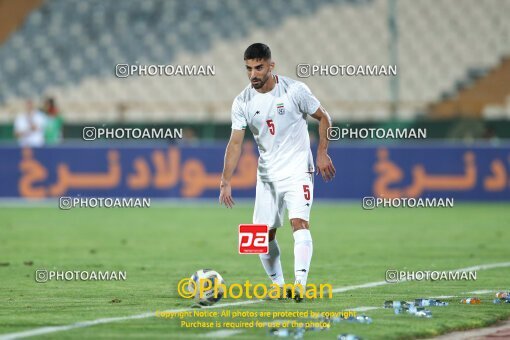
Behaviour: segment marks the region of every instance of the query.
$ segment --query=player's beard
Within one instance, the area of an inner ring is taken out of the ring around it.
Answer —
[[[262,79],[256,78],[251,79],[252,85],[254,89],[259,89],[263,87],[269,78],[270,76],[270,72],[268,72]],[[257,83],[253,83],[253,80],[259,80],[259,82]]]

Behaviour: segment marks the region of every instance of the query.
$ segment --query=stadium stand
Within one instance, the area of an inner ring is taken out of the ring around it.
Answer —
[[[43,0],[28,0],[21,2],[17,2],[6,0],[0,0],[0,45],[14,32],[22,25],[26,18],[31,12],[42,4]]]
[[[266,1],[263,7],[256,1],[212,0],[165,1],[153,0],[138,2],[132,0],[110,1],[47,0],[30,14],[21,28],[11,35],[0,48],[0,120],[7,123],[21,109],[25,97],[40,98],[49,93],[57,99],[67,122],[118,121],[121,114],[126,121],[198,121],[225,122],[229,120],[232,100],[247,83],[242,63],[242,51],[253,41],[262,41],[271,46],[279,74],[296,77],[296,64],[303,63],[371,65],[392,64],[389,48],[392,40],[387,19],[382,13],[388,12],[388,1],[382,0]],[[453,96],[452,89],[471,70],[483,74],[498,65],[502,57],[510,54],[510,2],[483,0],[460,1],[396,1],[398,69],[398,119],[413,119],[424,113],[431,104]],[[376,121],[390,118],[391,110],[391,77],[314,77],[304,80],[339,121]],[[136,77],[116,79],[113,68],[119,63],[162,64],[215,64],[216,76],[204,77],[183,77],[176,81],[171,77]],[[480,111],[491,112],[491,102],[487,102]]]
[[[462,112],[467,116],[475,118],[483,117],[489,119],[499,119],[510,118],[510,88],[510,58],[505,58],[499,65],[488,72],[483,74],[472,69],[466,80],[458,85],[458,92],[453,96],[433,105],[430,110],[431,114],[435,116],[448,117],[454,117],[457,112]]]

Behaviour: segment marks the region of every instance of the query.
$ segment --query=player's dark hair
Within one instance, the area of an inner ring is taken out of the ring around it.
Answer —
[[[261,59],[266,60],[271,58],[271,52],[270,48],[266,45],[262,43],[254,43],[247,48],[244,53],[244,60],[255,59]]]

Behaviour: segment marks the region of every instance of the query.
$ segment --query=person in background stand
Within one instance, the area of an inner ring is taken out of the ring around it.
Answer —
[[[52,145],[61,143],[63,136],[62,129],[63,131],[63,119],[57,106],[56,106],[54,98],[48,97],[45,102],[43,110],[45,111],[46,115],[45,137],[45,141],[47,145]]]
[[[32,101],[28,100],[26,103],[26,112],[19,114],[16,118],[14,124],[14,134],[18,142],[21,147],[39,147],[43,146],[45,141],[44,137],[44,133],[46,122],[46,118],[43,113],[35,108]]]

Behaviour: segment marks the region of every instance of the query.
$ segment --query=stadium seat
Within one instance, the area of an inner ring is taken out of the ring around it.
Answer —
[[[337,0],[269,2],[265,8],[254,1],[172,1],[152,0],[141,2],[129,0],[118,2],[49,0],[30,14],[24,25],[0,47],[0,73],[4,77],[0,99],[0,112],[11,112],[22,97],[41,98],[50,92],[55,93],[68,122],[91,121],[103,116],[94,103],[101,102],[101,108],[114,113],[120,101],[136,100],[148,120],[159,120],[167,113],[167,118],[176,120],[202,117],[214,106],[212,120],[229,121],[232,98],[248,84],[242,65],[242,53],[248,44],[255,41],[265,41],[273,50],[278,73],[296,78],[296,65],[300,63],[390,65],[387,4],[385,0],[350,1]],[[454,90],[455,83],[462,80],[471,68],[486,69],[496,65],[502,56],[510,53],[509,35],[510,25],[502,8],[510,5],[497,2],[468,0],[462,2],[417,0],[397,2],[399,100],[406,106],[403,115],[412,118],[431,102],[440,99],[443,93]],[[389,115],[390,81],[388,77],[315,77],[303,79],[337,120],[383,118]],[[114,73],[115,64],[136,62],[162,64],[215,64],[217,75],[211,79],[182,79],[178,83],[169,77],[135,77],[128,79],[116,79]],[[347,107],[358,106],[349,115]],[[60,97],[67,93],[72,94],[70,98]]]

